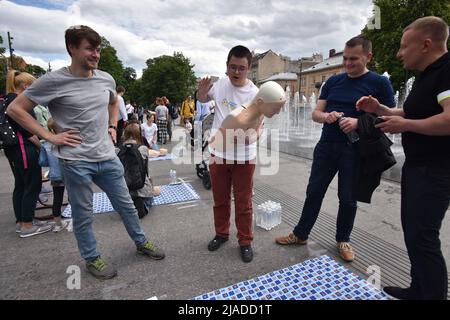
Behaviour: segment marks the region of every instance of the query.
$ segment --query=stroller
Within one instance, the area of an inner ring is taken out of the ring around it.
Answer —
[[[202,181],[203,186],[208,190],[211,189],[211,183],[210,176],[208,168],[209,162],[209,152],[205,157],[205,150],[207,150],[210,130],[212,126],[214,118],[214,114],[212,113],[205,117],[205,118],[202,122],[202,131],[201,135],[202,143],[201,141],[202,149],[202,161],[196,165],[196,171],[197,175]]]

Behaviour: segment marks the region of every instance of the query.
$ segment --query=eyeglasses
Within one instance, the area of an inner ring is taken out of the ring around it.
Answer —
[[[242,73],[246,71],[247,69],[248,68],[244,66],[230,65],[229,64],[228,69],[234,72],[237,72]]]

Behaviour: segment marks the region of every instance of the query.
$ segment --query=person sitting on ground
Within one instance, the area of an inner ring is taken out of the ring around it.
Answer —
[[[159,187],[155,187],[155,191],[153,185],[149,172],[148,160],[149,156],[148,149],[143,143],[140,128],[138,123],[134,123],[130,122],[126,127],[124,133],[124,140],[123,145],[132,144],[137,144],[142,157],[145,161],[147,168],[144,186],[140,189],[136,190],[131,190],[129,191],[136,208],[138,212],[139,218],[143,218],[149,211],[152,206],[153,201],[154,191],[158,194]],[[116,153],[120,151],[120,149],[116,149]]]
[[[147,121],[140,126],[142,134],[143,142],[148,148],[148,153],[150,157],[154,157],[163,156],[167,154],[167,149],[163,148],[159,148],[157,141],[157,137],[158,127],[154,122],[156,113],[150,111],[146,111],[146,117]]]

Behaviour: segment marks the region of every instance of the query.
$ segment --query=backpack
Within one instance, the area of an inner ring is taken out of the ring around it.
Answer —
[[[19,142],[18,137],[16,133],[9,122],[8,117],[6,113],[6,110],[9,103],[7,98],[1,102],[0,105],[0,143],[2,148],[16,146]]]
[[[122,163],[124,168],[124,177],[129,191],[132,191],[140,189],[144,187],[145,181],[147,174],[147,159],[143,159],[141,153],[137,144],[123,144],[119,149],[118,157]]]
[[[170,111],[171,118],[174,120],[178,118],[178,116],[177,107],[174,105],[170,105],[169,109]]]

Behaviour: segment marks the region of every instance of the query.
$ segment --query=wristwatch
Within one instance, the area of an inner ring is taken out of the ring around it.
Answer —
[[[117,127],[114,125],[109,125],[108,128],[112,128],[116,131],[117,131]]]

